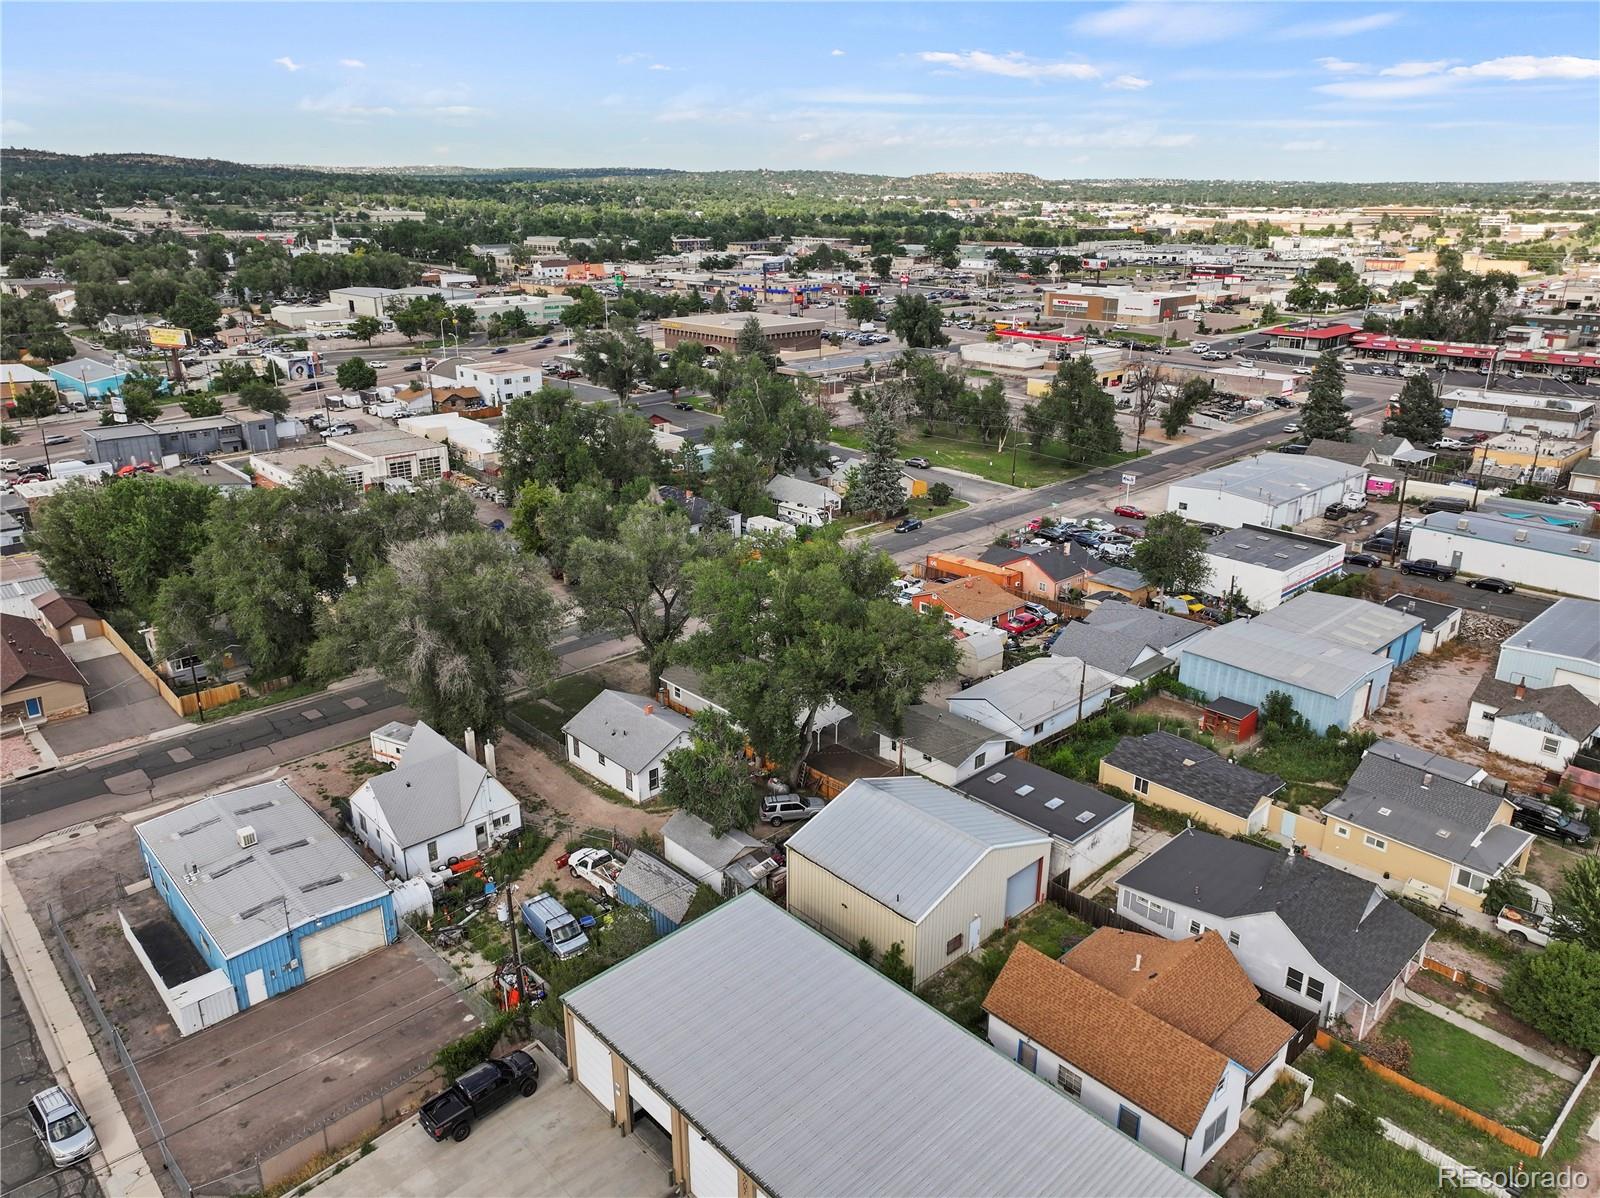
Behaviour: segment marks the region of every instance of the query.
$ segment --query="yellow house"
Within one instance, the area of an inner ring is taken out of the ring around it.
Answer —
[[[1473,471],[1496,476],[1536,482],[1552,483],[1590,456],[1590,446],[1576,441],[1534,436],[1523,433],[1506,433],[1482,443],[1474,448]]]
[[[1510,826],[1513,805],[1503,797],[1428,770],[1368,752],[1340,796],[1323,808],[1320,854],[1325,859],[1381,874],[1387,881],[1457,907],[1483,910],[1483,892],[1490,880],[1505,873],[1525,872],[1535,834]]]
[[[1158,731],[1138,737],[1126,737],[1100,761],[1098,780],[1102,786],[1112,786],[1134,795],[1137,800],[1184,815],[1227,835],[1260,832],[1266,827],[1273,796],[1284,790],[1284,781],[1274,775],[1260,773],[1235,764],[1189,740],[1168,732]]]
[[[7,726],[17,723],[33,724],[84,714],[89,710],[85,680],[57,643],[33,622],[19,614],[0,614],[0,718]]]

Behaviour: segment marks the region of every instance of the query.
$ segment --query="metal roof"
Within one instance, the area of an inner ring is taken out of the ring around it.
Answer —
[[[1010,755],[957,784],[960,790],[978,801],[1068,843],[1076,842],[1131,807],[1132,803]]]
[[[1389,659],[1322,639],[1264,625],[1253,619],[1235,621],[1215,627],[1174,647],[1180,657],[1190,654],[1318,694],[1341,697],[1370,676],[1393,667]]]
[[[1454,615],[1459,613],[1461,609],[1453,606],[1421,599],[1405,593],[1396,593],[1384,601],[1383,607],[1420,617],[1425,630],[1430,631],[1443,624]]]
[[[676,869],[647,852],[636,849],[626,860],[618,877],[617,885],[675,922],[682,923],[697,891],[697,884]]]
[[[1077,704],[1081,694],[1085,700],[1114,685],[1115,679],[1104,671],[1088,665],[1078,658],[1047,655],[1035,658],[987,679],[951,697],[960,700],[984,700],[1020,727],[1027,728]]]
[[[282,778],[199,800],[137,825],[134,830],[225,958],[282,935],[289,928],[387,896],[388,888],[353,850]],[[238,831],[253,827],[258,842],[251,848],[240,847]]]
[[[1122,603],[1109,603],[1096,607],[1084,620],[1068,622],[1050,645],[1051,656],[1080,658],[1092,666],[1118,676],[1125,676],[1145,649],[1160,652],[1205,630],[1207,625],[1175,615]]]
[[[874,1195],[883,1198],[961,1198],[987,1193],[1014,1197],[1113,1194],[1126,1198],[1199,1198],[1209,1192],[849,953],[757,894],[726,903],[564,995],[565,1003],[766,1194],[788,1196]],[[774,1012],[804,1012],[775,1037],[771,1035]],[[758,1068],[749,1046],[760,1043]]]
[[[1205,551],[1212,556],[1244,564],[1268,566],[1281,570],[1290,570],[1325,555],[1331,550],[1340,548],[1339,542],[1253,524],[1246,524],[1237,529],[1226,531],[1211,537]]]
[[[1366,478],[1365,468],[1305,455],[1290,455],[1268,452],[1191,476],[1170,485],[1168,493],[1179,491],[1209,491],[1277,504],[1299,499],[1307,493],[1335,484]]]
[[[499,786],[488,778],[487,770],[421,720],[410,732],[401,760],[391,771],[373,776],[365,783],[402,848],[409,848],[462,826],[479,791],[487,784]]]
[[[607,689],[602,691],[563,726],[563,732],[627,769],[638,773],[693,726],[690,719],[653,700],[619,691]]]
[[[1367,754],[1386,758],[1467,785],[1473,785],[1487,773],[1478,767],[1401,742],[1381,738],[1366,749]]]
[[[1422,617],[1357,598],[1307,591],[1251,620],[1256,625],[1277,628],[1303,636],[1317,637],[1371,653],[1379,653],[1423,624]]]
[[[1595,538],[1583,536],[1568,530],[1530,521],[1480,511],[1464,513],[1435,512],[1425,517],[1420,525],[1413,529],[1413,537],[1422,530],[1451,537],[1509,545],[1563,556],[1592,563],[1600,562],[1600,549]]]
[[[1502,643],[1508,647],[1572,658],[1600,665],[1600,602],[1577,598],[1561,598]]]
[[[1038,831],[948,788],[917,776],[857,779],[787,841],[786,846],[913,922],[920,921],[994,849],[1033,844],[1046,848],[1049,839]]]

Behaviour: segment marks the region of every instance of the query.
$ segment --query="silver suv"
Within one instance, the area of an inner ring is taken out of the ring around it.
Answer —
[[[789,794],[765,796],[762,802],[761,818],[774,826],[787,822],[805,821],[821,812],[825,806],[825,801],[818,797]]]
[[[54,1086],[35,1094],[26,1107],[29,1123],[56,1167],[68,1166],[89,1156],[98,1146],[93,1130],[75,1098],[64,1087]]]

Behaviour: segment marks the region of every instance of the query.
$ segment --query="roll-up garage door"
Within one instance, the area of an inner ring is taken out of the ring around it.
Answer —
[[[301,939],[300,952],[305,974],[308,980],[387,944],[384,913],[381,907],[375,907]]]
[[[1033,906],[1037,898],[1038,863],[1031,863],[1009,877],[1006,884],[1005,915],[1007,919],[1012,918]]]
[[[715,1145],[702,1137],[697,1129],[690,1125],[687,1130],[689,1142],[689,1188],[695,1198],[738,1198],[737,1170]]]
[[[645,1111],[670,1135],[672,1127],[671,1109],[665,1100],[642,1079],[639,1074],[629,1069],[629,1094],[634,1103]]]
[[[599,1101],[603,1108],[609,1111],[614,1110],[613,1099],[614,1086],[610,1050],[588,1028],[581,1020],[573,1019],[574,1041],[577,1051],[577,1074],[579,1082]]]
[[[1349,720],[1352,725],[1366,715],[1372,686],[1372,682],[1368,681],[1357,688],[1352,698],[1349,714]]]

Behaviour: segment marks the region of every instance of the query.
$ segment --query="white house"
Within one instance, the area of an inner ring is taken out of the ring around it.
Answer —
[[[1313,860],[1188,828],[1120,877],[1116,883],[1119,913],[1172,940],[1214,930],[1226,940],[1235,958],[1258,988],[1317,1012],[1324,1025],[1343,1019],[1356,1038],[1366,1037],[1420,966],[1433,927],[1385,896],[1376,883]]]
[[[1215,931],[1172,942],[1102,927],[1057,961],[1025,943],[1017,945],[985,1000],[988,1039],[996,1048],[1189,1176],[1198,1172],[1236,1130],[1244,1108],[1271,1084],[1284,1064],[1294,1029],[1258,1003],[1256,989]]]
[[[563,727],[570,761],[581,770],[639,803],[647,803],[660,793],[664,780],[666,755],[689,743],[692,721],[680,713],[644,697],[608,689],[596,696]]]
[[[1236,590],[1253,611],[1266,612],[1342,570],[1345,546],[1340,542],[1251,523],[1210,537],[1205,552],[1211,593],[1222,596]]]
[[[1076,724],[1079,719],[1102,708],[1110,697],[1114,681],[1113,676],[1074,657],[1041,656],[951,695],[947,701],[950,711],[1002,734],[1015,745],[1032,745]]]
[[[709,681],[694,668],[683,665],[672,665],[662,672],[662,692],[670,706],[691,715],[702,710],[714,710],[732,719],[729,709],[713,697]],[[831,701],[825,701],[815,714],[812,721],[813,747],[820,747],[825,732],[851,716],[851,710]]]
[[[1469,736],[1487,742],[1491,750],[1504,756],[1555,771],[1563,770],[1580,750],[1600,740],[1600,708],[1569,683],[1540,689],[1501,680],[1490,675],[1481,679],[1470,700],[1466,731]]]
[[[769,847],[764,842],[736,828],[716,837],[705,820],[679,809],[662,828],[663,851],[666,860],[698,884],[705,884],[718,893],[729,895],[751,888],[773,873],[777,865]]]
[[[357,836],[401,879],[417,876],[451,860],[487,850],[492,842],[522,825],[519,801],[481,765],[421,721],[412,728],[393,771],[368,779],[350,797],[350,826]],[[385,736],[386,747],[392,749],[401,744],[397,735]]]
[[[502,360],[491,362],[460,362],[456,367],[456,385],[476,387],[490,406],[503,406],[516,397],[536,393],[542,386],[542,370],[540,366],[524,362]]]
[[[1135,804],[1013,756],[1007,756],[967,778],[956,787],[973,799],[1050,835],[1052,842],[1048,878],[1070,888],[1089,878],[1130,847]]]
[[[927,704],[915,704],[903,712],[902,731],[898,737],[885,729],[878,732],[878,756],[884,760],[945,785],[952,786],[1006,755],[1006,738],[982,725]]]

